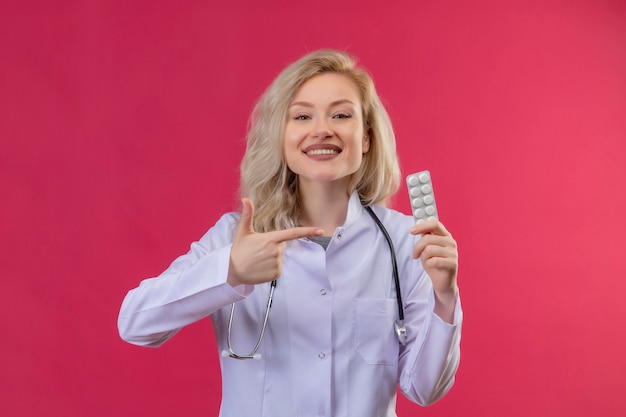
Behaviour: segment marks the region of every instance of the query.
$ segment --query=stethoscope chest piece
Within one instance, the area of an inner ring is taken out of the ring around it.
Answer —
[[[408,339],[406,326],[404,324],[404,320],[396,320],[394,324],[395,324],[395,329],[396,335],[401,345],[406,345]]]

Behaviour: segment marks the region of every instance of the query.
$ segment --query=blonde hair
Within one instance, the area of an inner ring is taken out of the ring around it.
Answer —
[[[356,191],[365,204],[385,205],[399,187],[400,171],[396,150],[395,137],[389,116],[376,92],[373,80],[366,71],[357,67],[355,58],[344,52],[329,50],[320,50],[304,56],[284,69],[266,90],[255,106],[250,119],[250,126],[247,136],[247,146],[240,170],[240,195],[251,199],[255,207],[254,226],[257,233],[299,226],[301,214],[298,196],[297,175],[288,168],[283,153],[283,143],[289,105],[299,88],[312,77],[324,73],[335,73],[343,75],[352,80],[359,90],[363,112],[364,130],[370,141],[370,149],[364,156],[360,167],[352,176],[347,193]]]

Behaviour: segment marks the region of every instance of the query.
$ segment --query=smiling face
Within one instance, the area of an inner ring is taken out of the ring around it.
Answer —
[[[347,185],[350,177],[359,168],[363,156],[369,149],[369,139],[365,138],[364,129],[363,114],[359,92],[355,84],[347,77],[334,73],[325,73],[313,77],[304,83],[296,93],[289,107],[284,137],[284,153],[287,165],[297,175],[301,187],[313,182],[330,182],[341,185]]]

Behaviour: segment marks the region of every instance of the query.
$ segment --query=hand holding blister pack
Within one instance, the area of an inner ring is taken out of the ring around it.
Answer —
[[[415,224],[430,220],[438,220],[438,215],[434,195],[431,176],[429,170],[423,171],[408,175],[406,179],[411,206]]]

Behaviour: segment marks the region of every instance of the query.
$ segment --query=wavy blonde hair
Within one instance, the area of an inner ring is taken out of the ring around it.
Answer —
[[[297,176],[288,167],[283,154],[283,141],[289,106],[299,88],[312,77],[325,73],[336,73],[348,77],[358,87],[363,111],[364,131],[370,140],[370,149],[364,156],[360,167],[352,176],[347,193],[350,194],[356,190],[364,204],[386,205],[390,197],[399,189],[400,171],[396,150],[395,136],[389,116],[376,92],[373,80],[367,72],[357,66],[356,59],[347,53],[333,50],[319,50],[304,56],[284,69],[271,84],[258,101],[252,113],[247,138],[247,148],[240,167],[240,195],[251,199],[255,207],[254,226],[257,233],[294,227],[300,225],[301,211],[298,195]]]

